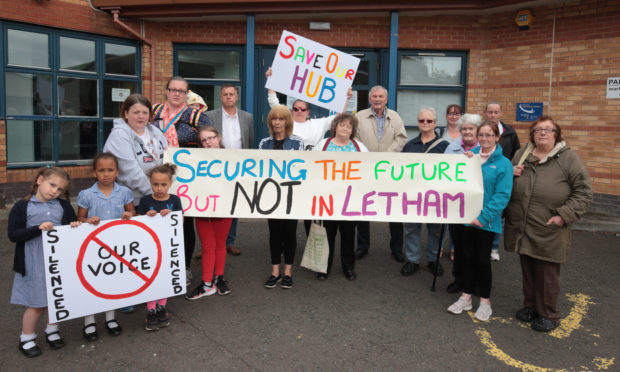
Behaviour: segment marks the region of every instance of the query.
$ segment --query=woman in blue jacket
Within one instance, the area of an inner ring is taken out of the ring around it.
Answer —
[[[472,309],[472,294],[477,287],[480,293],[480,304],[474,316],[481,321],[488,321],[492,313],[490,301],[490,295],[492,280],[490,254],[495,233],[502,233],[501,215],[510,198],[512,188],[513,168],[509,160],[503,156],[502,149],[498,142],[500,135],[498,126],[494,122],[486,121],[477,129],[477,135],[479,146],[466,154],[471,157],[475,154],[480,154],[481,159],[484,190],[483,208],[479,215],[468,225],[455,225],[455,243],[463,253],[463,292],[459,299],[447,309],[450,313],[458,314]]]
[[[272,265],[272,271],[270,276],[265,283],[265,287],[269,288],[273,288],[281,281],[281,287],[287,289],[292,288],[293,283],[292,278],[292,268],[294,261],[296,246],[296,234],[297,220],[281,219],[268,219],[269,235],[269,242]],[[275,105],[269,113],[267,120],[270,136],[261,140],[259,147],[260,150],[304,150],[304,144],[301,138],[293,134],[293,119],[290,111],[286,106],[280,105]],[[285,264],[283,277],[280,273],[281,256],[284,255]]]

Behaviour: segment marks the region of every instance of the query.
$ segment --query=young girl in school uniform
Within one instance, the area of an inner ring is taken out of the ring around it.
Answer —
[[[165,216],[171,212],[183,210],[180,198],[176,195],[168,193],[170,187],[176,170],[176,166],[167,163],[151,169],[148,174],[150,181],[153,193],[149,195],[144,196],[140,201],[137,211],[138,215],[147,215],[152,217],[158,214]],[[169,320],[166,308],[167,298],[147,302],[147,313],[145,319],[145,329],[148,331],[156,331],[169,325]]]
[[[135,213],[132,190],[115,182],[119,173],[118,160],[114,154],[105,152],[96,155],[93,161],[93,174],[97,180],[93,186],[80,192],[77,199],[78,211],[78,221],[94,225],[98,225],[100,221],[120,218],[129,220]],[[88,341],[94,341],[98,339],[94,314],[84,317],[83,337]],[[105,312],[105,323],[108,333],[113,336],[119,336],[123,330],[115,318],[115,310]]]
[[[70,224],[73,228],[80,224],[76,219],[75,212],[68,199],[70,183],[70,177],[63,169],[55,167],[41,168],[35,178],[30,194],[15,204],[10,211],[8,225],[8,236],[11,241],[16,243],[16,248],[13,268],[15,274],[10,303],[26,307],[22,321],[22,331],[19,342],[19,350],[27,357],[35,357],[41,354],[41,350],[37,345],[35,332],[37,324],[47,307],[47,302],[42,231],[52,230],[55,226]],[[48,324],[45,330],[47,344],[53,349],[58,349],[66,345],[59,333],[58,324]]]

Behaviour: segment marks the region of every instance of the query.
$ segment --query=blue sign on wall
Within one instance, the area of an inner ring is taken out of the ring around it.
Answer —
[[[542,116],[543,110],[543,102],[537,103],[517,103],[516,116],[516,121],[535,121],[538,117]]]

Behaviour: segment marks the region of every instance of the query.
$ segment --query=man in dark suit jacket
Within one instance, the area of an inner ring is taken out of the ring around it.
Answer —
[[[238,90],[236,86],[229,84],[224,84],[221,88],[221,97],[222,107],[214,110],[208,111],[207,116],[213,125],[221,134],[223,143],[225,148],[234,149],[249,149],[253,147],[254,138],[253,115],[242,110],[237,109],[236,104],[238,100]],[[233,219],[227,241],[227,251],[233,255],[240,255],[240,250],[234,244],[236,238],[237,218]]]

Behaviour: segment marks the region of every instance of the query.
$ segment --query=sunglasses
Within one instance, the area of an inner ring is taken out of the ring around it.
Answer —
[[[307,108],[295,107],[293,107],[293,111],[296,112],[306,112],[307,110]]]
[[[431,124],[434,123],[434,120],[430,119],[425,119],[427,120],[422,119],[418,119],[418,123],[422,124],[426,122],[427,124]]]

